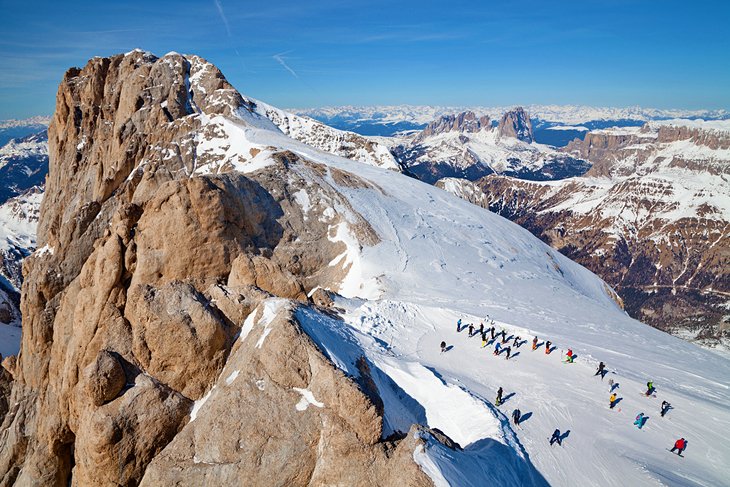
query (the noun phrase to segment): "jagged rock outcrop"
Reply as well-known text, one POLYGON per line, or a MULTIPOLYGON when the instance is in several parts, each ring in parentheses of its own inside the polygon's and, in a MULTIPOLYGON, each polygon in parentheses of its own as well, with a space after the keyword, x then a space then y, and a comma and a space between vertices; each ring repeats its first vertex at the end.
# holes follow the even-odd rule
POLYGON ((70 68, 59 87, 55 114, 49 130, 50 168, 38 226, 38 251, 25 260, 22 298, 23 328, 21 352, 11 367, 12 391, 3 393, 9 407, 0 426, 0 485, 161 485, 242 481, 259 485, 382 484, 430 485, 430 481, 413 461, 414 435, 391 443, 381 440, 382 420, 376 395, 335 368, 288 314, 256 316, 256 334, 246 326, 252 311, 273 294, 293 308, 307 300, 307 292, 318 287, 336 289, 352 264, 344 256, 349 245, 374 245, 380 238, 337 189, 375 188, 354 174, 317 164, 278 147, 246 141, 236 130, 274 127, 228 83, 217 68, 198 57, 171 53, 161 58, 138 50, 124 55, 93 59, 82 69, 70 68), (299 395, 292 387, 310 391, 325 406, 298 407, 299 395), (221 381, 235 369, 241 375, 228 390, 221 381))
POLYGON ((411 434, 399 443, 381 441, 382 418, 375 404, 362 392, 362 388, 329 361, 301 328, 288 303, 269 301, 255 311, 233 349, 225 367, 210 393, 196 405, 196 415, 147 469, 141 485, 226 485, 238 483, 245 477, 247 485, 394 485, 423 485, 431 483, 413 461, 413 450, 420 441, 411 434), (231 415, 229 411, 243 411, 247 413, 231 415))
POLYGON ((447 132, 475 133, 481 130, 491 128, 491 123, 488 116, 477 117, 473 111, 467 111, 456 114, 451 114, 442 116, 428 124, 414 139, 415 144, 421 142, 429 137, 447 132))
POLYGON ((530 143, 534 142, 532 124, 528 115, 522 107, 518 107, 503 114, 497 129, 500 136, 507 137, 512 137, 530 143))
POLYGON ((474 182, 453 179, 440 181, 438 186, 514 221, 566 255, 601 276, 618 292, 628 313, 637 319, 668 332, 712 346, 730 341, 730 324, 724 307, 729 293, 730 209, 726 195, 730 162, 720 149, 730 144, 730 134, 722 131, 649 124, 641 128, 603 130, 587 134, 583 141, 575 141, 565 150, 596 162, 584 178, 575 178, 556 184, 544 184, 491 175, 474 182))

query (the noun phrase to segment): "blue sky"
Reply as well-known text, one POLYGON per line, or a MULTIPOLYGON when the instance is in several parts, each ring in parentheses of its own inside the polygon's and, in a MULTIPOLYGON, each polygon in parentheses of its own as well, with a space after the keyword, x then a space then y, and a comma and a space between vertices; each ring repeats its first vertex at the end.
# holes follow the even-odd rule
POLYGON ((420 104, 451 105, 576 104, 621 106, 636 105, 661 108, 730 108, 730 6, 725 2, 627 1, 440 1, 364 1, 341 0, 257 1, 211 0, 201 1, 120 2, 76 1, 3 2, 0 24, 0 119, 52 113, 57 86, 68 66, 82 66, 90 57, 125 52, 139 46, 160 56, 169 51, 199 54, 217 65, 239 91, 281 107, 313 107, 327 105, 420 104))

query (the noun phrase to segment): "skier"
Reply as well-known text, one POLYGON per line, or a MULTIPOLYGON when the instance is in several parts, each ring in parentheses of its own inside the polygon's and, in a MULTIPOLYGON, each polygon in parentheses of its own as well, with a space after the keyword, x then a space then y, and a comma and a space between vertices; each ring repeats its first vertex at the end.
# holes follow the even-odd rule
POLYGON ((572 349, 568 349, 566 356, 566 362, 569 363, 573 363, 573 354, 572 349))
POLYGON ((550 439, 550 443, 551 447, 556 441, 561 447, 562 445, 560 437, 561 435, 559 429, 556 429, 553 433, 550 439))
POLYGON ((506 331, 503 329, 501 332, 501 343, 504 344, 506 343, 506 331))
POLYGON ((482 340, 481 347, 484 348, 486 347, 487 343, 486 334, 482 333, 482 340))
POLYGON ((484 324, 482 323, 480 323, 479 333, 483 335, 484 335, 484 324))
POLYGON ((446 347, 446 342, 444 341, 442 341, 440 345, 441 349, 442 354, 444 351, 445 353, 446 347))
POLYGON ((642 412, 637 415, 633 424, 637 426, 639 430, 643 428, 645 418, 643 412, 642 412))
POLYGON ((610 390, 609 392, 613 392, 615 389, 619 387, 619 384, 614 382, 615 381, 611 378, 608 383, 609 384, 610 390))
POLYGON ((673 447, 670 451, 670 452, 674 453, 675 450, 678 450, 678 455, 681 456, 683 452, 687 445, 687 440, 683 439, 685 438, 679 438, 675 443, 673 447))
POLYGON ((489 330, 491 335, 491 339, 494 340, 495 338, 495 328, 496 327, 492 326, 491 327, 489 330))
POLYGON ((519 425, 521 416, 521 413, 519 409, 515 409, 512 414, 512 418, 515 425, 519 425))
POLYGON ((532 349, 533 351, 537 349, 538 337, 534 337, 534 338, 532 342, 532 349))
POLYGON ((509 360, 511 355, 511 348, 512 347, 508 346, 505 348, 506 354, 506 360, 509 360))
POLYGON ((458 319, 457 324, 457 333, 460 332, 461 328, 462 320, 460 319, 458 319))
POLYGON ((601 376, 603 380, 604 374, 605 364, 601 361, 598 366, 597 372, 593 375, 601 375, 601 376))
POLYGON ((614 393, 610 396, 610 409, 613 409, 617 401, 617 395, 618 394, 614 393))
POLYGON ((514 339, 512 347, 513 345, 515 348, 519 348, 521 340, 522 339, 518 336, 517 335, 514 339))
POLYGON ((474 325, 470 323, 468 328, 469 330, 469 337, 473 336, 474 332, 474 325))
POLYGON ((551 347, 552 343, 550 341, 546 341, 546 343, 545 354, 549 354, 551 351, 551 347))
POLYGON ((495 403, 497 406, 501 405, 503 398, 502 399, 503 391, 503 390, 501 386, 500 386, 497 392, 497 395, 495 403))
POLYGON ((667 412, 672 408, 671 404, 665 400, 665 401, 662 402, 660 411, 661 417, 664 417, 667 412))
POLYGON ((647 381, 647 391, 645 394, 646 396, 650 396, 654 391, 653 381, 649 381, 648 383, 647 381))
POLYGON ((496 356, 500 355, 501 351, 500 352, 501 345, 498 341, 495 345, 494 354, 496 356))

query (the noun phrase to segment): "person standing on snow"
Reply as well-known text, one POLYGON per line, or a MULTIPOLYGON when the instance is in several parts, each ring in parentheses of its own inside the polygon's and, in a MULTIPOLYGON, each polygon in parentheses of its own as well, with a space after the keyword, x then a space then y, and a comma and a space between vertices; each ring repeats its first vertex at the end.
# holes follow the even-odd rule
POLYGON ((513 341, 513 345, 512 346, 516 347, 514 348, 519 348, 521 342, 521 338, 518 336, 516 336, 513 341))
POLYGON ((660 411, 661 417, 664 417, 667 412, 672 408, 671 404, 665 400, 665 401, 662 402, 660 411))
POLYGON ((491 326, 489 330, 490 331, 491 339, 494 340, 495 338, 495 327, 493 326, 491 326))
POLYGON ((670 451, 670 452, 674 453, 675 450, 678 450, 678 455, 681 456, 687 445, 687 440, 683 439, 685 438, 679 438, 675 443, 673 447, 670 451))
POLYGON ((562 445, 561 440, 560 438, 561 434, 559 429, 556 429, 553 433, 550 439, 550 443, 551 447, 556 441, 561 447, 562 445))
POLYGON ((446 342, 444 341, 442 341, 440 345, 441 351, 441 353, 445 352, 446 348, 446 342))
POLYGON ((613 409, 617 401, 617 395, 616 393, 612 393, 609 399, 610 403, 610 409, 613 409))
POLYGON ((643 412, 642 412, 637 415, 633 424, 637 426, 638 428, 639 429, 643 429, 642 428, 644 424, 645 416, 643 412))
POLYGON ((508 346, 505 348, 506 354, 506 360, 509 360, 511 355, 511 348, 512 347, 508 346))
POLYGON ((457 324, 457 330, 456 328, 457 333, 459 333, 461 329, 462 320, 460 319, 458 319, 457 324))
POLYGON ((519 425, 520 420, 521 416, 521 412, 519 409, 515 409, 512 414, 512 418, 515 425, 519 425))
POLYGON ((502 399, 503 391, 503 390, 501 386, 500 386, 497 392, 497 395, 495 403, 497 406, 501 405, 503 398, 502 399))
POLYGON ((474 333, 474 325, 471 323, 470 323, 468 328, 469 330, 469 337, 472 337, 474 333))
POLYGON ((552 343, 548 340, 545 345, 545 354, 550 354, 551 350, 551 347, 552 343))
POLYGON ((497 356, 501 353, 500 348, 501 348, 501 344, 498 342, 495 344, 494 355, 497 356))
POLYGON ((572 349, 568 349, 566 356, 566 362, 569 363, 573 363, 573 358, 574 358, 573 354, 572 349))
POLYGON ((503 329, 501 332, 501 340, 502 344, 505 344, 506 342, 506 331, 503 329))
POLYGON ((484 324, 482 323, 480 323, 479 333, 483 335, 484 333, 484 324))
POLYGON ((601 361, 598 366, 597 372, 593 375, 601 375, 601 376, 603 380, 604 374, 605 364, 601 361))
POLYGON ((654 391, 653 381, 649 381, 648 383, 647 381, 647 391, 645 394, 646 396, 650 396, 654 391))
POLYGON ((535 336, 532 342, 532 349, 533 351, 537 349, 538 337, 535 336))
POLYGON ((484 348, 486 347, 487 343, 486 333, 483 332, 482 335, 482 342, 481 347, 484 348))

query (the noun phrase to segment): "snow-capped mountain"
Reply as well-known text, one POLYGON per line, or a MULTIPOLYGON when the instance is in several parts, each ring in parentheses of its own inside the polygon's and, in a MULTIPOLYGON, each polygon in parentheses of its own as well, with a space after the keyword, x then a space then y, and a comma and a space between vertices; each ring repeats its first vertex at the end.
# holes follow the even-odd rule
POLYGON ((20 326, 21 318, 19 308, 20 289, 22 282, 22 260, 35 250, 36 228, 38 220, 40 204, 43 194, 41 188, 36 187, 28 190, 21 195, 10 199, 0 205, 0 324, 20 326))
POLYGON ((633 320, 622 311, 607 283, 508 220, 400 173, 333 155, 287 136, 229 84, 217 68, 199 57, 132 52, 69 69, 60 87, 52 135, 67 142, 55 145, 39 225, 39 250, 28 259, 22 352, 4 365, 16 379, 0 439, 0 477, 20 483, 194 485, 456 485, 722 485, 730 475, 723 424, 730 423, 730 361, 633 320), (539 336, 539 350, 514 344, 509 361, 456 328, 456 322, 493 325, 520 342, 539 336), (78 131, 73 121, 76 108, 85 120, 106 97, 118 97, 120 102, 78 131), (683 459, 665 451, 681 436, 690 440, 683 459), (618 408, 608 409, 609 377, 622 397, 618 408), (658 415, 659 401, 666 399, 675 407, 665 419, 658 415), (642 431, 630 424, 639 411, 650 416, 642 431), (598 360, 609 364, 607 381, 594 375, 598 360), (561 350, 569 348, 578 356, 573 364, 563 363, 561 350), (656 397, 641 394, 647 380, 655 382, 656 397), (524 413, 521 425, 508 418, 516 407, 524 413), (557 427, 562 444, 551 446, 547 440, 557 427), (493 400, 499 387, 504 388, 503 404, 493 400), (557 348, 546 355, 545 339, 557 348))
POLYGON ((474 180, 492 173, 509 175, 526 179, 542 180, 563 178, 584 173, 590 167, 586 162, 548 146, 535 143, 529 116, 521 107, 502 114, 498 124, 494 127, 487 116, 478 117, 474 112, 465 112, 455 115, 445 115, 434 121, 422 131, 410 136, 401 137, 402 142, 392 150, 405 170, 426 182, 433 183, 444 177, 459 177, 474 180))
POLYGON ((256 100, 255 104, 257 113, 269 119, 283 132, 290 137, 327 152, 364 163, 398 171, 400 169, 393 155, 387 146, 380 144, 377 140, 363 136, 353 132, 344 131, 333 128, 306 116, 301 116, 281 110, 256 100))
POLYGON ((4 145, 13 138, 22 138, 46 130, 50 122, 50 117, 44 116, 36 116, 27 119, 19 120, 0 120, 0 146, 4 145))
MULTIPOLYGON (((19 326, 21 319, 19 308, 20 289, 22 282, 22 260, 35 249, 36 228, 44 181, 48 170, 48 148, 46 131, 17 139, 12 139, 0 149, 0 323, 19 326)), ((17 335, 16 331, 9 331, 13 334, 17 335)))
POLYGON ((6 144, 0 148, 0 204, 15 196, 19 195, 33 187, 43 185, 48 169, 48 144, 47 133, 45 131, 16 139, 12 139, 6 144))
POLYGON ((517 222, 565 254, 599 274, 617 290, 631 315, 658 328, 712 346, 728 347, 730 340, 727 329, 727 301, 730 279, 727 257, 730 241, 730 122, 673 120, 649 123, 641 128, 604 129, 588 133, 584 140, 571 143, 565 150, 573 155, 591 161, 594 165, 584 177, 541 183, 491 176, 474 183, 456 180, 442 181, 439 186, 517 222))

